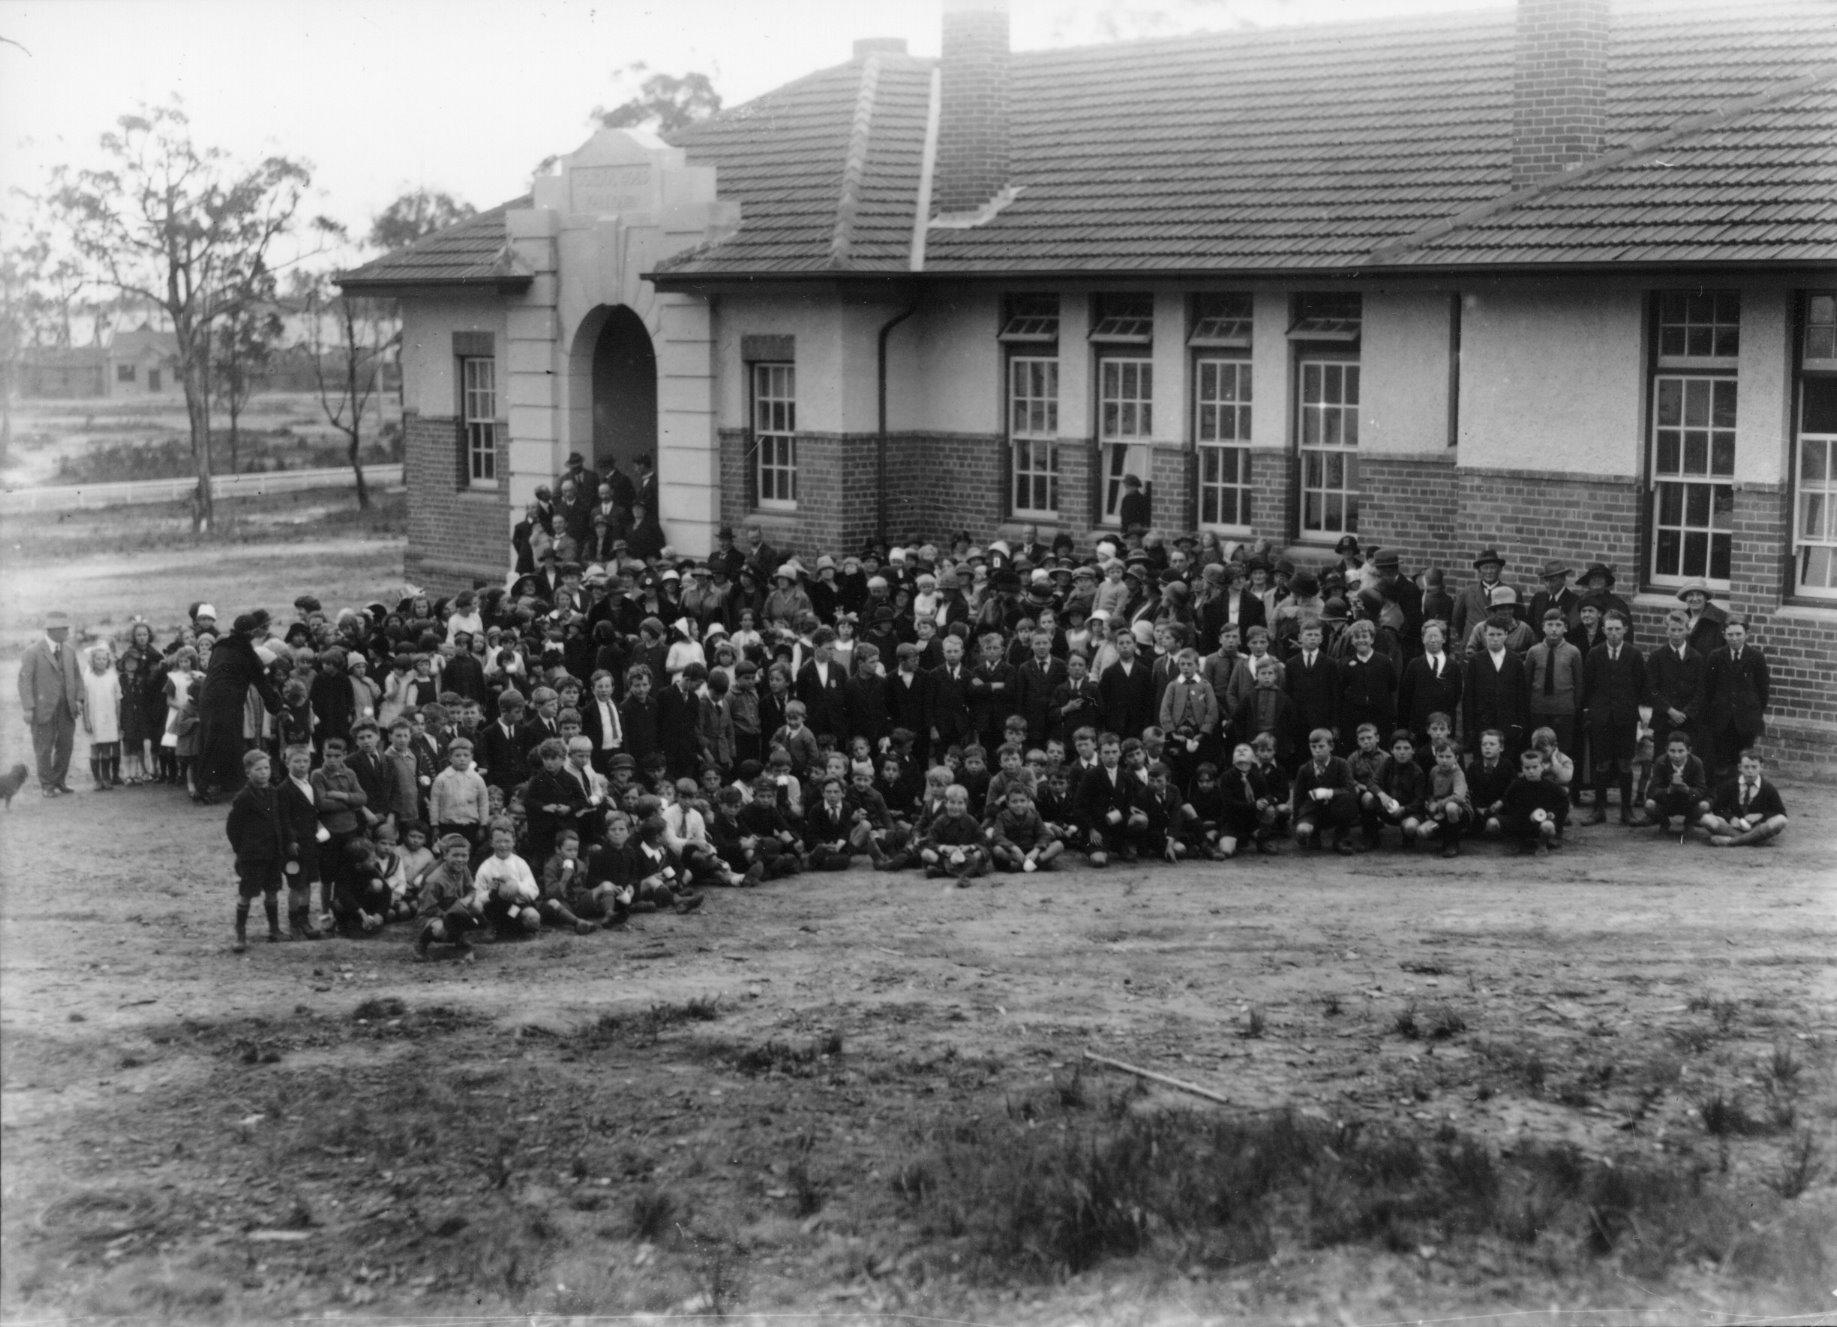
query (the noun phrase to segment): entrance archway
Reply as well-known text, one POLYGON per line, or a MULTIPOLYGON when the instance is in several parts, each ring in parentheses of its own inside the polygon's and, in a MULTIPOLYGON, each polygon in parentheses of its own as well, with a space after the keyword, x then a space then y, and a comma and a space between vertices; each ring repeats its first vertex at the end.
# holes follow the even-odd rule
POLYGON ((606 474, 609 461, 616 460, 621 470, 636 479, 636 461, 643 456, 655 458, 658 439, 657 368, 651 337, 642 320, 627 305, 611 306, 595 341, 590 375, 592 446, 595 468, 606 474))

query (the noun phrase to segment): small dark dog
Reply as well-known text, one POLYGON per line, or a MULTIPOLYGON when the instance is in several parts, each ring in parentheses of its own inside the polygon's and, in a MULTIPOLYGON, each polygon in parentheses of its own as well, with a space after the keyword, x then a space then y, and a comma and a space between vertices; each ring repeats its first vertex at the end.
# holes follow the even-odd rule
POLYGON ((10 771, 0 778, 0 798, 9 810, 11 802, 24 785, 29 775, 27 766, 21 763, 15 765, 10 771))

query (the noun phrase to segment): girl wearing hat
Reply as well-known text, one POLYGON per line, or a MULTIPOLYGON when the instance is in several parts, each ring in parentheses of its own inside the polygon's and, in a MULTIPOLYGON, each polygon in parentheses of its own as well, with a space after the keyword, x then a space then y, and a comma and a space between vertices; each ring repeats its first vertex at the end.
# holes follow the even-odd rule
POLYGON ((1722 646, 1728 617, 1727 612, 1713 603, 1713 591, 1701 582, 1679 589, 1676 598, 1685 606, 1687 631, 1687 644, 1706 659, 1713 651, 1722 646))
POLYGON ((764 607, 764 618, 769 624, 792 625, 800 614, 814 611, 810 597, 798 582, 798 568, 791 561, 779 566, 774 573, 774 589, 767 595, 764 607))

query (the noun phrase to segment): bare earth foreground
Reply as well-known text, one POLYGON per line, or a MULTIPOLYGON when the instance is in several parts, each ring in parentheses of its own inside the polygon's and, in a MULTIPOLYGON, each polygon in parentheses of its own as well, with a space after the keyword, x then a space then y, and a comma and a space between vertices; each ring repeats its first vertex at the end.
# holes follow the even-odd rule
POLYGON ((1794 825, 1774 848, 1723 853, 1613 826, 1581 831, 1543 863, 1480 845, 1456 862, 1394 852, 1012 877, 970 889, 860 870, 714 894, 699 915, 636 917, 628 932, 512 940, 481 949, 476 965, 410 963, 411 932, 228 952, 233 890, 221 814, 151 788, 44 801, 30 791, 0 818, 2 1312, 21 1323, 103 1315, 184 1323, 340 1316, 386 1321, 567 1319, 640 1313, 1046 1323, 1233 1321, 1373 1323, 1420 1317, 1627 1323, 1837 1318, 1837 1006, 1831 790, 1787 787, 1794 825), (1088 1050, 1213 1089, 1227 1106, 1084 1064, 1088 1050))

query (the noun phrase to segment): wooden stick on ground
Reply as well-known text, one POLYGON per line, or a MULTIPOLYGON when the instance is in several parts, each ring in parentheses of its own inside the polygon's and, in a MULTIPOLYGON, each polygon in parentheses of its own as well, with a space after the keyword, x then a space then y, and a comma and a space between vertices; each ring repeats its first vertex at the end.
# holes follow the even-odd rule
POLYGON ((1220 1104, 1235 1105, 1228 1098, 1207 1088, 1177 1079, 1086 1050, 1083 1055, 1086 1060, 1125 1072, 1138 1077, 1160 1083, 1220 1104))

